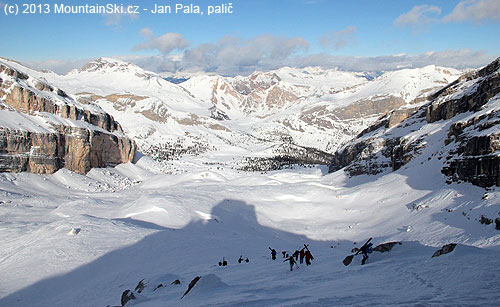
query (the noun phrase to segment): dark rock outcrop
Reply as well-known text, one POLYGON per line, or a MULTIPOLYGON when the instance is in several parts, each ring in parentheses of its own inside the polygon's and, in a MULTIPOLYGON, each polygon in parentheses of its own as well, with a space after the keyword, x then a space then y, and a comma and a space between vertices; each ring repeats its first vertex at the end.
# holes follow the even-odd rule
POLYGON ((427 111, 427 121, 430 123, 444 119, 449 119, 460 113, 469 112, 469 111, 476 112, 493 97, 500 93, 500 58, 497 59, 485 67, 477 71, 466 74, 461 77, 456 81, 447 86, 433 95, 433 103, 428 106, 427 111), (458 98, 448 99, 448 96, 459 89, 465 82, 478 79, 471 91, 466 91, 458 98), (439 99, 443 97, 446 99, 439 99))
POLYGON ((130 300, 134 300, 137 298, 131 290, 126 290, 122 293, 121 300, 121 306, 125 306, 130 300))
POLYGON ((441 249, 440 249, 433 254, 432 257, 432 258, 440 256, 446 254, 451 253, 455 248, 457 244, 452 243, 444 245, 441 249))
POLYGON ((442 168, 442 173, 448 176, 454 181, 462 180, 470 182, 481 187, 500 186, 500 132, 494 132, 484 135, 478 135, 470 136, 465 130, 470 129, 480 132, 500 124, 497 116, 500 114, 490 114, 489 119, 482 116, 476 117, 472 120, 453 124, 450 128, 448 142, 456 141, 459 145, 455 153, 458 156, 449 161, 446 166, 442 168))
POLYGON ((399 242, 388 242, 379 245, 374 248, 373 247, 373 251, 381 252, 381 253, 390 251, 396 245, 400 245, 403 243, 399 242))
POLYGON ((189 293, 196 284, 201 278, 200 276, 196 276, 190 283, 188 286, 188 288, 185 292, 181 298, 181 299, 189 293))

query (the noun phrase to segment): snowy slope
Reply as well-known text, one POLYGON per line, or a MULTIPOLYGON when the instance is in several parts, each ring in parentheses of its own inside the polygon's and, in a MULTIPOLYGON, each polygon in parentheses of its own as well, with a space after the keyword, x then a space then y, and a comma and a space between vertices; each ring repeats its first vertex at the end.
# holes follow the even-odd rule
MULTIPOLYGON (((387 133, 412 140, 423 139, 426 144, 417 155, 396 171, 384 170, 375 175, 348 176, 344 169, 331 173, 323 166, 266 172, 244 172, 228 167, 235 157, 271 153, 273 145, 283 144, 276 140, 260 140, 250 135, 254 127, 272 127, 274 119, 297 112, 303 107, 301 102, 258 122, 253 116, 220 122, 200 115, 191 121, 204 121, 191 126, 171 119, 186 114, 180 109, 164 122, 151 119, 133 92, 100 92, 99 98, 88 94, 78 95, 80 99, 97 100, 103 109, 114 109, 116 118, 124 124, 127 133, 138 133, 143 124, 174 136, 187 132, 191 135, 202 136, 218 149, 195 155, 184 155, 172 162, 173 174, 159 172, 155 161, 149 156, 139 156, 136 163, 121 164, 114 168, 93 169, 85 177, 63 169, 52 175, 16 174, 0 174, 0 238, 3 244, 0 254, 0 306, 118 306, 124 290, 133 290, 143 278, 147 288, 126 306, 328 306, 351 305, 495 305, 500 298, 497 277, 499 272, 500 233, 493 224, 481 224, 479 220, 500 218, 500 193, 498 186, 486 189, 466 183, 447 182, 447 177, 441 173, 448 145, 443 145, 452 121, 446 120, 428 123, 412 118, 392 129, 371 131, 366 137, 384 138, 387 133), (341 262, 357 246, 371 236, 375 245, 391 241, 402 241, 391 252, 371 254, 366 265, 360 266, 360 255, 347 267, 341 262), (271 260, 269 248, 291 252, 307 243, 315 258, 311 267, 301 264, 292 272, 282 258, 271 260), (453 253, 431 259, 436 250, 448 243, 458 243, 453 253), (180 299, 195 276, 202 277, 190 293, 180 299), (211 123, 224 125, 229 131, 206 128, 211 123), (216 265, 224 257, 229 262, 227 268, 216 265), (249 258, 249 263, 236 263, 240 255, 249 258), (170 284, 178 278, 180 285, 170 284)), ((476 116, 496 114, 499 99, 495 97, 476 113, 461 113, 453 121, 467 121, 476 116)), ((375 83, 362 83, 346 93, 326 95, 353 95, 375 83)), ((408 104, 418 92, 413 88, 400 91, 408 104)), ((145 134, 143 141, 157 141, 156 137, 145 134)), ((387 93, 395 94, 388 82, 384 87, 387 93)), ((203 105, 202 99, 193 98, 196 104, 203 105)), ((375 152, 375 159, 386 159, 375 152)), ((376 88, 365 91, 376 94, 376 88)), ((306 135, 315 132, 304 129, 306 135)))
POLYGON ((256 72, 247 77, 196 76, 178 85, 166 81, 156 74, 120 60, 101 58, 63 76, 58 76, 52 73, 33 73, 63 88, 80 101, 96 103, 122 123, 125 133, 137 142, 141 151, 160 160, 169 159, 188 153, 213 155, 219 153, 225 157, 229 151, 237 153, 232 159, 241 159, 241 152, 246 152, 245 156, 264 156, 273 157, 273 151, 263 150, 284 142, 317 149, 333 154, 340 146, 351 139, 387 111, 399 106, 420 103, 433 90, 455 79, 459 71, 431 66, 419 69, 407 69, 395 72, 388 72, 369 82, 366 74, 316 68, 299 69, 286 67, 270 72, 256 72), (176 148, 175 154, 165 148, 176 148))
POLYGON ((477 221, 482 214, 493 218, 500 209, 500 192, 494 189, 487 192, 487 199, 483 199, 486 190, 469 185, 446 185, 434 162, 423 166, 417 160, 406 169, 383 176, 346 178, 342 171, 325 176, 322 169, 300 169, 260 174, 208 169, 181 175, 154 175, 135 165, 130 164, 107 170, 93 170, 87 178, 63 170, 52 176, 18 175, 2 175, 1 236, 4 243, 0 259, 2 277, 0 305, 74 306, 119 305, 122 291, 134 288, 142 278, 148 283, 141 306, 229 306, 238 304, 280 306, 303 304, 323 306, 373 303, 380 304, 470 304, 474 302, 493 304, 498 298, 499 289, 494 277, 499 273, 497 256, 500 234, 492 225, 482 225, 477 221), (358 258, 347 268, 341 262, 355 244, 371 236, 375 244, 396 240, 404 241, 391 252, 371 255, 367 265, 360 267, 358 258), (311 267, 300 265, 300 269, 290 273, 286 262, 270 260, 268 247, 291 251, 308 243, 315 258, 311 267), (461 243, 453 254, 434 259, 430 256, 442 245, 450 242, 461 243), (194 276, 202 276, 206 281, 181 301, 181 296, 194 276), (216 263, 224 257, 229 261, 229 267, 219 268, 216 263), (237 264, 236 259, 241 255, 250 259, 249 263, 237 264), (169 285, 176 279, 182 281, 180 286, 169 285), (152 291, 160 282, 166 287, 152 291), (77 235, 68 234, 73 229, 80 229, 77 235))

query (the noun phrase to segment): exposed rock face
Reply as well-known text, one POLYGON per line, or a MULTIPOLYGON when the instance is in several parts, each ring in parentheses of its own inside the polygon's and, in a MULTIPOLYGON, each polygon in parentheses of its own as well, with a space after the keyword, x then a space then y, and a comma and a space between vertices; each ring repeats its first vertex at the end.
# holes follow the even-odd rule
MULTIPOLYGON (((75 105, 67 104, 59 104, 48 98, 39 96, 33 91, 28 88, 24 88, 20 86, 15 85, 5 97, 4 103, 21 112, 28 114, 34 114, 37 112, 45 112, 57 115, 67 119, 78 120, 83 120, 93 125, 101 128, 110 132, 118 131, 122 132, 119 124, 114 121, 113 117, 106 113, 96 113, 79 108, 75 105)), ((53 91, 52 87, 44 86, 43 89, 53 91)), ((57 90, 58 94, 66 95, 61 90, 57 90)), ((59 98, 64 98, 68 96, 62 96, 59 98)))
POLYGON ((354 103, 344 108, 337 109, 333 112, 338 118, 343 119, 351 119, 370 116, 375 115, 385 114, 390 111, 402 106, 405 105, 405 101, 403 98, 392 96, 383 96, 379 97, 374 97, 370 99, 361 100, 354 103))
POLYGON ((458 148, 459 157, 452 160, 442 169, 442 173, 450 177, 454 180, 461 180, 468 181, 476 185, 483 187, 487 187, 495 185, 500 187, 500 156, 498 152, 500 149, 500 133, 495 133, 489 135, 473 137, 465 142, 458 148))
POLYGON ((126 290, 122 293, 121 300, 121 306, 125 306, 130 300, 134 300, 137 298, 131 290, 126 290))
POLYGON ((430 124, 440 120, 448 120, 439 125, 449 128, 443 147, 452 143, 457 144, 440 153, 440 158, 447 157, 441 172, 450 177, 450 181, 467 181, 482 187, 500 186, 500 108, 500 58, 484 68, 464 75, 432 96, 429 104, 419 108, 403 108, 396 110, 381 118, 373 125, 365 130, 353 141, 336 153, 330 165, 331 172, 344 168, 352 176, 362 174, 377 174, 390 167, 394 171, 411 161, 415 156, 420 154, 428 142, 426 128, 430 124), (457 119, 457 114, 472 112, 472 114, 457 119), (399 129, 391 131, 395 127, 399 129))
POLYGON ((457 244, 452 243, 450 244, 444 245, 441 249, 437 251, 433 254, 432 258, 440 256, 446 254, 451 253, 455 248, 457 244))
POLYGON ((25 171, 37 173, 52 173, 63 167, 85 175, 92 167, 101 167, 112 166, 122 163, 132 161, 136 152, 136 146, 134 142, 123 135, 120 125, 108 114, 95 105, 83 106, 67 96, 65 92, 4 64, 0 64, 0 74, 5 77, 0 84, 0 110, 2 116, 15 118, 19 123, 10 123, 6 126, 0 128, 0 172, 20 172, 25 171))
POLYGON ((384 171, 385 169, 390 168, 394 171, 407 163, 419 152, 423 145, 419 141, 409 142, 404 138, 400 137, 394 138, 381 138, 377 139, 373 138, 369 138, 346 146, 342 151, 336 153, 329 167, 330 173, 346 167, 345 171, 351 176, 366 174, 375 175, 384 171))
POLYGON ((449 119, 460 113, 469 112, 469 111, 476 112, 493 97, 497 95, 500 91, 500 57, 481 70, 464 75, 456 81, 447 86, 435 94, 433 103, 427 109, 427 121, 430 123, 444 119, 449 119), (448 98, 448 95, 467 85, 471 80, 476 80, 475 87, 470 90, 465 92, 457 97, 448 98), (444 101, 440 98, 444 96, 444 101))
POLYGON ((63 167, 81 174, 86 174, 92 167, 101 167, 112 166, 133 160, 136 150, 135 143, 130 139, 103 132, 77 128, 61 127, 61 133, 38 133, 29 131, 0 128, 0 172, 19 172, 26 171, 36 173, 52 173, 63 167))
POLYGON ((390 128, 394 127, 405 120, 418 111, 418 108, 399 108, 401 109, 392 110, 394 111, 390 112, 388 120, 386 124, 386 128, 390 128))
POLYGON ((389 243, 384 243, 377 246, 378 247, 373 248, 373 251, 381 252, 381 253, 390 251, 396 245, 400 245, 403 243, 399 242, 387 242, 389 243))
POLYGON ((196 276, 190 283, 188 286, 187 290, 185 292, 181 298, 181 299, 188 294, 201 278, 201 276, 196 276))

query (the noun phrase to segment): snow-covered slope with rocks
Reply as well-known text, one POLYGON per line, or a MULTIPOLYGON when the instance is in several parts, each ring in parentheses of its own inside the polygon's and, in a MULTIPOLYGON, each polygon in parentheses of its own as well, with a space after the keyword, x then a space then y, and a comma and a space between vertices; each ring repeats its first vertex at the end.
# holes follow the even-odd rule
POLYGON ((17 63, 0 58, 0 170, 17 172, 22 171, 29 171, 37 173, 52 173, 63 167, 81 173, 86 173, 93 167, 99 167, 133 161, 137 149, 134 142, 125 137, 119 124, 115 122, 113 117, 101 109, 98 105, 78 102, 63 90, 47 83, 45 79, 36 78, 43 74, 31 70, 17 63))
POLYGON ((63 88, 83 102, 97 104, 112 115, 123 125, 125 133, 136 141, 140 151, 171 167, 171 162, 165 162, 187 154, 204 154, 207 158, 207 163, 216 163, 221 160, 231 162, 227 166, 239 168, 262 170, 289 163, 324 163, 343 144, 351 139, 381 116, 398 107, 416 108, 435 90, 456 79, 460 73, 455 70, 432 66, 385 73, 374 79, 367 74, 310 68, 299 69, 286 67, 270 72, 256 72, 247 77, 196 76, 177 85, 164 80, 160 75, 146 71, 134 65, 115 59, 101 58, 63 76, 58 76, 52 73, 39 73, 41 77, 63 88), (308 157, 316 158, 298 159, 305 151, 308 157), (272 161, 261 164, 248 161, 263 161, 272 161))
POLYGON ((398 124, 390 125, 392 115, 398 115, 397 110, 381 119, 336 153, 330 167, 331 172, 345 167, 349 175, 368 174, 375 174, 389 170, 398 170, 413 159, 418 159, 423 164, 437 160, 446 162, 439 168, 454 181, 466 180, 485 187, 499 185, 500 145, 498 141, 500 134, 499 122, 500 102, 500 58, 483 68, 463 75, 459 79, 432 95, 430 101, 414 111, 407 119, 398 124))
MULTIPOLYGON (((322 84, 309 90, 319 92, 319 97, 287 102, 284 110, 270 110, 263 119, 252 115, 221 121, 180 108, 172 113, 168 102, 152 96, 140 100, 125 87, 94 93, 73 94, 68 80, 76 76, 45 76, 55 84, 66 83, 75 99, 95 101, 105 110, 109 109, 124 126, 124 131, 145 143, 157 141, 155 133, 139 138, 140 125, 153 127, 162 133, 199 138, 214 146, 199 155, 185 155, 171 164, 180 171, 167 174, 158 171, 156 162, 148 155, 138 156, 137 161, 110 168, 93 169, 85 176, 63 169, 51 175, 0 173, 0 186, 0 306, 119 306, 126 298, 121 294, 130 289, 135 298, 125 306, 236 306, 440 305, 444 306, 495 305, 500 298, 498 285, 500 240, 500 189, 495 185, 486 189, 470 183, 451 180, 442 170, 448 161, 454 161, 459 156, 445 156, 465 140, 447 134, 452 125, 461 123, 467 136, 482 136, 497 132, 498 98, 494 86, 498 70, 489 68, 458 80, 436 94, 412 87, 398 90, 390 73, 334 93, 324 93, 322 84), (349 123, 337 117, 357 113, 356 103, 361 103, 363 112, 371 105, 376 112, 364 115, 357 129, 376 123, 344 148, 366 141, 366 147, 376 148, 378 140, 388 140, 389 134, 422 146, 406 147, 403 152, 417 153, 396 168, 384 167, 370 175, 362 172, 357 176, 349 176, 349 166, 329 173, 325 166, 302 167, 268 172, 246 172, 228 167, 235 157, 272 154, 286 143, 277 137, 264 139, 268 132, 256 130, 279 125, 278 118, 298 116, 305 106, 326 108, 320 114, 329 118, 332 109, 338 122, 349 123), (348 267, 342 261, 371 236, 375 245, 397 241, 389 252, 373 252, 363 267, 359 254, 348 267), (313 265, 298 264, 292 272, 279 253, 303 248, 306 243, 314 256, 313 265), (148 99, 158 99, 167 110, 165 122, 155 119, 140 102, 148 99), (400 108, 377 121, 377 102, 400 108), (451 253, 433 258, 434 253, 444 245, 457 244, 451 253), (207 127, 197 121, 224 126, 228 131, 207 127), (190 283, 197 276, 201 277, 192 290, 183 297, 190 283), (190 125, 179 120, 195 115, 196 123, 190 125), (269 247, 278 250, 278 260, 271 260, 269 247), (428 107, 439 112, 442 119, 427 114, 428 107), (449 97, 462 105, 452 109, 449 97), (237 263, 239 256, 249 257, 249 262, 237 263), (421 95, 430 95, 431 102, 420 101, 421 95), (226 267, 217 266, 222 259, 229 261, 226 267), (487 97, 483 105, 475 97, 487 97)), ((400 71, 405 76, 429 71, 430 77, 413 79, 415 86, 428 87, 440 80, 429 66, 419 73, 415 70, 400 71)), ((191 96, 191 102, 201 108, 214 106, 192 90, 173 85, 172 93, 191 96)), ((357 162, 364 163, 364 154, 381 163, 388 163, 384 151, 387 142, 373 151, 361 153, 357 162)), ((310 124, 303 136, 320 129, 318 124, 310 124)), ((298 83, 294 78, 281 76, 283 82, 298 83)))
POLYGON ((342 171, 326 175, 324 168, 273 171, 266 174, 240 172, 204 165, 200 158, 189 159, 189 173, 176 175, 154 174, 147 171, 149 161, 145 156, 136 164, 121 165, 113 169, 94 169, 85 177, 64 170, 49 176, 27 174, 1 174, 0 236, 4 245, 0 254, 0 306, 117 306, 125 290, 133 290, 136 298, 126 306, 219 306, 250 305, 283 306, 312 305, 316 306, 376 304, 385 305, 437 304, 442 305, 496 304, 500 288, 497 282, 500 233, 493 225, 480 224, 482 215, 490 219, 498 217, 500 193, 497 189, 486 190, 467 184, 446 184, 436 161, 423 165, 415 160, 399 171, 383 175, 348 178, 342 171), (391 252, 371 254, 366 265, 360 267, 360 256, 356 256, 352 264, 346 267, 341 260, 370 236, 375 244, 393 241, 402 241, 391 252), (302 247, 307 243, 315 258, 310 267, 300 263, 291 273, 281 257, 271 261, 269 247, 290 252, 302 247), (430 258, 441 246, 449 243, 459 244, 451 254, 430 258), (200 283, 182 299, 190 281, 200 275, 200 283), (142 279, 147 287, 142 291, 134 290, 142 279), (249 258, 249 263, 236 263, 240 255, 249 258), (217 266, 224 256, 229 266, 217 266), (178 279, 181 285, 171 284, 178 279))

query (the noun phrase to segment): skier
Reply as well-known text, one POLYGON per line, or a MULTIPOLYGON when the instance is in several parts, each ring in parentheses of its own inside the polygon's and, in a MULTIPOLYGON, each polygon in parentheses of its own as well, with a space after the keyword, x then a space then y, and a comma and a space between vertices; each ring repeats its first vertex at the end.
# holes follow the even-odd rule
POLYGON ((284 262, 289 261, 290 263, 290 271, 293 271, 293 265, 297 263, 296 262, 293 256, 294 255, 290 256, 282 262, 284 262))
POLYGON ((241 254, 238 260, 238 263, 240 263, 244 260, 243 259, 241 254))
POLYGON ((277 253, 275 249, 272 249, 269 247, 270 251, 271 250, 272 260, 276 260, 276 257, 277 253))
POLYGON ((305 252, 305 257, 306 265, 311 265, 311 262, 310 262, 313 258, 314 260, 314 258, 309 250, 308 250, 306 251, 305 252))
POLYGON ((305 256, 305 253, 304 248, 302 248, 299 253, 300 257, 300 264, 302 264, 305 256))
POLYGON ((373 244, 371 243, 367 243, 369 244, 366 244, 360 248, 360 252, 362 253, 363 257, 361 264, 363 265, 365 264, 367 259, 368 259, 368 253, 372 253, 372 248, 373 244))
POLYGON ((297 262, 298 259, 299 253, 299 251, 298 250, 295 250, 294 254, 293 252, 293 256, 297 262))

